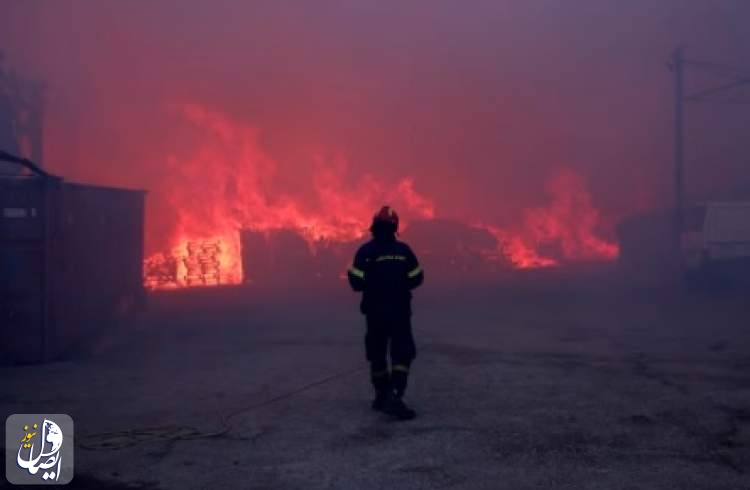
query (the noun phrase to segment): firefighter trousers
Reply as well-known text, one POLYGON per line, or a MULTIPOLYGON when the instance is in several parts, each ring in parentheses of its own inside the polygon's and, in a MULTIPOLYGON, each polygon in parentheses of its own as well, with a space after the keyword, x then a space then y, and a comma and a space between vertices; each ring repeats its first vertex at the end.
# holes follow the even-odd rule
POLYGON ((382 316, 369 314, 366 316, 367 322, 367 330, 365 338, 365 344, 367 360, 370 362, 372 383, 377 392, 381 392, 392 386, 397 396, 402 396, 406 388, 410 366, 416 355, 416 348, 412 332, 410 315, 406 314, 402 315, 382 316), (389 356, 391 361, 390 381, 388 377, 388 360, 389 356))

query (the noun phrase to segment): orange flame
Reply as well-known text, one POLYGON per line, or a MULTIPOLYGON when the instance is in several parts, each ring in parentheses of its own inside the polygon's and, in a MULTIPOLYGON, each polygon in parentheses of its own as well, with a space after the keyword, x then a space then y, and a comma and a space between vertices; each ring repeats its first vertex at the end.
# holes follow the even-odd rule
MULTIPOLYGON (((385 182, 370 174, 362 175, 350 183, 347 160, 341 155, 312 154, 309 175, 300 176, 310 186, 292 193, 284 193, 278 182, 289 176, 282 172, 279 164, 261 149, 258 130, 196 104, 189 104, 176 109, 180 120, 188 125, 195 150, 191 154, 169 157, 170 187, 166 190, 169 206, 177 213, 165 252, 152 254, 144 262, 144 285, 149 288, 163 288, 242 283, 243 275, 239 230, 244 229, 265 232, 282 229, 296 230, 306 241, 312 252, 319 243, 344 242, 359 239, 364 234, 373 210, 386 202, 404 210, 402 215, 422 219, 435 218, 435 206, 432 200, 416 191, 413 178, 406 177, 397 182, 385 182)), ((524 210, 520 226, 510 228, 481 223, 474 225, 486 230, 496 238, 498 247, 483 254, 486 260, 503 260, 518 268, 551 267, 564 261, 585 260, 612 260, 620 253, 617 244, 604 240, 598 234, 602 221, 581 178, 569 171, 563 171, 547 183, 548 205, 524 210)))
POLYGON ((547 184, 547 191, 551 198, 549 205, 525 210, 522 227, 514 230, 503 229, 490 225, 478 225, 491 233, 497 239, 501 257, 507 258, 516 268, 526 268, 547 267, 559 265, 560 261, 593 260, 614 260, 619 254, 618 244, 604 240, 597 235, 597 229, 601 226, 599 213, 592 205, 590 196, 581 178, 567 170, 561 172, 547 184), (540 251, 546 245, 555 246, 561 250, 554 256, 540 251))
POLYGON ((194 103, 180 108, 179 115, 191 126, 200 142, 196 151, 188 157, 170 157, 167 162, 171 172, 168 202, 176 211, 177 217, 168 251, 149 256, 144 262, 144 284, 151 289, 198 285, 237 284, 243 281, 239 229, 262 231, 278 229, 292 229, 298 231, 311 245, 320 240, 343 241, 357 239, 363 235, 372 211, 385 202, 403 208, 407 215, 419 218, 433 218, 435 213, 433 203, 414 189, 414 181, 407 177, 396 183, 385 183, 371 175, 365 175, 352 184, 348 182, 347 160, 340 156, 313 155, 308 199, 280 192, 275 182, 279 176, 277 163, 259 147, 257 130, 194 103), (196 249, 208 247, 212 252, 200 254, 196 249))

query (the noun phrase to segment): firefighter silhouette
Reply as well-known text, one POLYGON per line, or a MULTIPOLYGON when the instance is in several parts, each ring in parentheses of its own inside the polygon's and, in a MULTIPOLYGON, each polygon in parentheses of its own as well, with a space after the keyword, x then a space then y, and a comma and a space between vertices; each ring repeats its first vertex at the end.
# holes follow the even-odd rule
POLYGON ((399 223, 397 212, 385 205, 374 217, 370 228, 372 239, 360 247, 348 272, 349 283, 354 291, 362 292, 360 310, 365 315, 367 328, 365 339, 366 356, 370 364, 371 381, 376 393, 372 408, 404 420, 414 418, 415 412, 404 403, 403 398, 406 389, 410 366, 417 354, 411 326, 411 291, 423 283, 423 272, 410 246, 396 239, 399 223), (388 361, 389 353, 391 362, 390 371, 388 361))

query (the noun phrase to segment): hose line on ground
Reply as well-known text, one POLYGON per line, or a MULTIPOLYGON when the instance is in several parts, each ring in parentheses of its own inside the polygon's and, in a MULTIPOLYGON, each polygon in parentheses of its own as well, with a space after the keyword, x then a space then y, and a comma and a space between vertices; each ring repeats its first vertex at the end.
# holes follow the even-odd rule
POLYGON ((232 428, 230 421, 237 416, 289 398, 313 388, 345 377, 365 369, 363 366, 346 370, 315 381, 293 390, 261 402, 240 408, 228 414, 219 414, 221 428, 213 432, 207 432, 188 426, 164 426, 150 427, 77 435, 75 445, 81 448, 92 450, 102 450, 121 449, 137 445, 144 442, 190 440, 214 438, 227 434, 232 428))

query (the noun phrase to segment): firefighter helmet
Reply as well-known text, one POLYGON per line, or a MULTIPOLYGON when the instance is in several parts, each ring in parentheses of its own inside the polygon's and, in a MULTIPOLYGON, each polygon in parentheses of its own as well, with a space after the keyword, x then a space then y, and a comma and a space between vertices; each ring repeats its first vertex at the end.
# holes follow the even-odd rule
POLYGON ((383 206, 373 217, 373 226, 377 223, 388 223, 394 227, 394 231, 398 231, 399 222, 399 218, 396 212, 389 206, 383 206))

